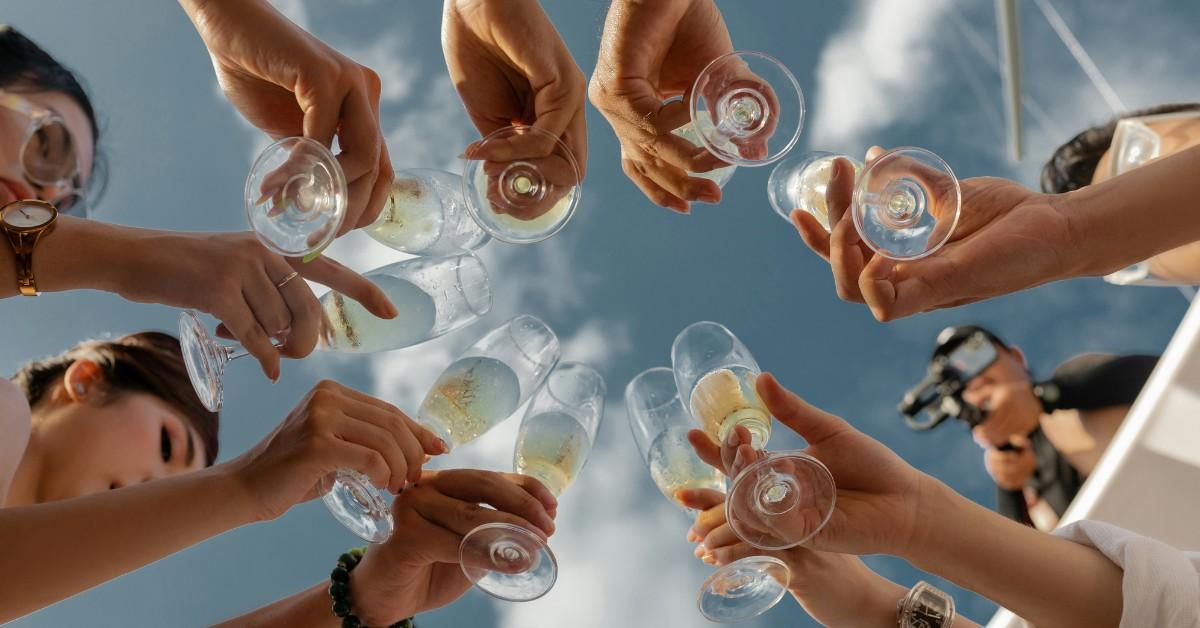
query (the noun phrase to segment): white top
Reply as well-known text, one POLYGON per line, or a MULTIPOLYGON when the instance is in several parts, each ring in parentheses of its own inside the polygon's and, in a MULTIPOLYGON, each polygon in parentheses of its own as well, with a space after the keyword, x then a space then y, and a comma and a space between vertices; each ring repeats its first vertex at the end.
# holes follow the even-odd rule
POLYGON ((1120 627, 1125 628, 1160 627, 1183 628, 1200 628, 1200 553, 1180 550, 1157 540, 1143 536, 1111 524, 1092 520, 1082 520, 1057 529, 1054 534, 1080 544, 1095 548, 1124 570, 1122 587, 1123 609, 1120 627))

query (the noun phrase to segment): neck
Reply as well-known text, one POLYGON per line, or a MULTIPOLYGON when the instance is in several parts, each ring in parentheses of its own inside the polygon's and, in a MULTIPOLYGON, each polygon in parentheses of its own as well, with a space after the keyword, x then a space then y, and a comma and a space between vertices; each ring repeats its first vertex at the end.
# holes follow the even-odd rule
POLYGON ((16 468, 7 494, 3 496, 2 507, 26 506, 42 502, 40 492, 40 479, 42 475, 43 457, 39 441, 38 421, 34 420, 31 428, 30 435, 25 451, 16 468))

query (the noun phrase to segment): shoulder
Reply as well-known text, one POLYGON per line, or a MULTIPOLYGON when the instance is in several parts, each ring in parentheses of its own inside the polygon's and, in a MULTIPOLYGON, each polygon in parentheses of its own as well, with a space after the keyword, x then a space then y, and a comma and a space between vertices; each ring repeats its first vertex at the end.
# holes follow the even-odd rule
POLYGON ((12 382, 5 378, 0 378, 0 487, 6 486, 10 477, 23 455, 30 436, 32 419, 30 408, 22 391, 12 382))

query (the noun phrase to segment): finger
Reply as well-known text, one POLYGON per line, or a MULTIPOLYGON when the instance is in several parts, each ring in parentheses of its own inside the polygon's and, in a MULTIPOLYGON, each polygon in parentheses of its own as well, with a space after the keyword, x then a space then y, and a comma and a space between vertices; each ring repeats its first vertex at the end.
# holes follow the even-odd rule
POLYGON ((402 487, 402 481, 417 482, 421 476, 421 471, 425 458, 425 453, 420 442, 410 429, 410 423, 407 416, 395 409, 385 409, 373 404, 360 401, 347 392, 347 398, 342 407, 342 412, 350 419, 366 422, 383 430, 389 435, 391 441, 403 456, 405 471, 400 477, 402 487))
POLYGON ((737 544, 719 548, 703 555, 700 559, 712 566, 722 567, 741 559, 753 556, 761 556, 767 553, 746 543, 742 542, 737 544))
POLYGON ((724 492, 711 489, 682 489, 677 492, 676 497, 685 507, 696 510, 702 511, 722 505, 727 497, 724 492))
POLYGON ((546 486, 534 478, 526 475, 514 473, 506 473, 500 475, 510 481, 515 483, 522 488, 541 503, 546 509, 551 518, 555 517, 558 503, 557 499, 546 486))
POLYGON ((351 88, 342 102, 339 114, 338 135, 340 151, 337 157, 347 181, 354 181, 372 171, 378 164, 383 142, 377 114, 368 95, 368 87, 361 78, 351 88))
POLYGON ((721 189, 713 180, 689 176, 685 170, 673 165, 658 157, 651 157, 649 161, 641 163, 641 171, 660 187, 664 189, 674 196, 689 201, 698 201, 713 204, 719 203, 722 197, 721 189))
POLYGON ((843 157, 838 157, 834 161, 829 182, 826 189, 826 206, 831 227, 839 223, 849 209, 852 203, 855 180, 855 173, 853 165, 849 160, 843 157))
POLYGON ((372 314, 380 318, 389 319, 395 318, 399 312, 380 288, 368 279, 327 256, 321 256, 307 263, 295 258, 289 258, 292 267, 300 272, 304 278, 326 286, 358 302, 372 314))
POLYGON ((374 185, 365 208, 357 223, 346 228, 343 233, 352 228, 359 228, 368 227, 376 221, 390 194, 395 177, 395 174, 390 162, 390 157, 386 145, 383 145, 381 152, 377 175, 374 181, 374 185))
POLYGON ((720 453, 721 451, 722 468, 728 471, 727 474, 731 476, 736 475, 740 467, 737 463, 737 456, 739 451, 743 445, 748 445, 752 442, 749 430, 745 427, 741 425, 735 425, 733 429, 729 431, 721 445, 720 453))
POLYGON ((877 255, 865 266, 860 284, 865 300, 875 317, 881 321, 893 320, 939 307, 945 304, 945 295, 963 292, 961 275, 954 271, 958 268, 936 257, 901 263, 877 255))
POLYGON ((737 536, 730 525, 726 523, 713 529, 702 541, 703 546, 710 551, 737 544, 743 542, 737 536))
POLYGON ((562 139, 576 159, 581 175, 586 175, 588 159, 588 144, 586 130, 586 119, 585 110, 582 103, 568 127, 562 139))
POLYGON ((414 421, 404 412, 394 405, 376 397, 346 386, 342 386, 342 391, 346 396, 355 401, 372 406, 382 412, 389 417, 389 421, 398 420, 408 425, 408 431, 416 437, 424 453, 432 455, 447 453, 449 449, 448 445, 427 428, 414 421))
POLYGON ((547 535, 553 534, 555 527, 553 520, 548 514, 543 495, 533 484, 541 484, 523 479, 521 485, 497 473, 468 470, 444 471, 437 479, 437 488, 444 494, 459 500, 476 503, 486 503, 499 510, 533 522, 547 535), (542 495, 541 499, 534 494, 542 495))
POLYGON ((238 295, 232 312, 213 312, 241 344, 245 350, 258 360, 265 375, 273 381, 277 381, 280 375, 280 353, 272 343, 267 332, 263 329, 242 295, 238 295))
POLYGON ((825 412, 809 404, 795 394, 782 387, 770 373, 764 373, 757 378, 756 387, 758 393, 772 415, 785 425, 801 436, 812 446, 853 428, 841 418, 825 412))
POLYGON ((724 471, 724 467, 721 458, 721 448, 706 432, 698 429, 693 429, 688 432, 687 436, 688 440, 697 454, 704 462, 717 469, 724 471))
POLYGON ((816 217, 801 209, 794 209, 791 214, 791 219, 805 244, 813 251, 826 261, 830 261, 830 234, 820 223, 816 217))
POLYGON ((299 104, 303 112, 302 128, 304 137, 317 141, 327 148, 332 145, 332 141, 338 125, 338 119, 345 93, 340 91, 334 90, 322 82, 314 84, 308 89, 301 87, 296 90, 299 104))
POLYGON ((334 440, 327 451, 330 456, 330 463, 336 469, 352 470, 368 478, 374 486, 386 490, 389 485, 392 475, 386 457, 374 447, 338 438, 334 440))
POLYGON ((272 288, 282 299, 288 312, 289 323, 281 340, 283 344, 280 348, 281 353, 292 358, 301 358, 310 354, 316 346, 324 321, 323 312, 319 302, 306 282, 294 277, 280 287, 279 283, 294 271, 284 258, 272 256, 267 265, 267 275, 274 280, 272 288))
POLYGON ((414 509, 426 520, 459 535, 464 535, 481 525, 492 523, 502 523, 522 527, 544 538, 553 533, 553 523, 546 514, 542 513, 540 522, 536 519, 532 521, 523 517, 504 510, 487 508, 474 500, 457 499, 441 492, 432 492, 414 504, 414 509))
POLYGON ((270 270, 279 271, 269 262, 251 269, 246 269, 245 280, 242 290, 242 295, 262 329, 278 342, 283 342, 288 339, 292 322, 290 310, 275 283, 285 277, 286 273, 280 274, 277 279, 270 275, 270 270))
POLYGON ((887 152, 883 147, 874 144, 866 153, 865 157, 867 164, 877 159, 887 152))
POLYGON ((726 523, 725 505, 721 504, 699 513, 688 533, 697 537, 703 539, 713 530, 726 523))
POLYGON ((371 476, 376 486, 393 494, 399 493, 404 487, 406 478, 409 474, 408 459, 402 447, 397 443, 394 435, 384 427, 362 419, 355 414, 346 412, 344 407, 339 421, 333 428, 334 435, 348 442, 372 449, 379 453, 385 461, 387 474, 379 477, 371 476))
POLYGON ((622 159, 622 168, 625 173, 652 203, 685 215, 691 211, 687 201, 669 192, 646 175, 641 164, 630 159, 622 159))
MULTIPOLYGON (((393 510, 396 521, 400 519, 400 509, 410 509, 415 516, 406 516, 403 520, 411 523, 406 526, 397 525, 392 535, 384 544, 402 544, 407 543, 419 546, 421 554, 438 563, 457 564, 460 560, 460 547, 463 536, 445 528, 435 521, 431 521, 421 514, 417 507, 417 502, 425 498, 425 494, 417 497, 415 493, 411 499, 407 497, 408 490, 396 500, 393 510)), ((429 494, 437 494, 431 490, 429 494)))
POLYGON ((853 302, 863 302, 863 296, 859 287, 859 281, 865 262, 859 235, 852 221, 840 221, 833 229, 830 240, 830 263, 837 293, 842 300, 853 302))

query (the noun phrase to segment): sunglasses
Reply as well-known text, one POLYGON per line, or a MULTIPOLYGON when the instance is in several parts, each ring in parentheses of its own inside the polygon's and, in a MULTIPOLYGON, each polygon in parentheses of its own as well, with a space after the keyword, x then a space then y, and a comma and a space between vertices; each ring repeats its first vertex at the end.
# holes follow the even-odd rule
POLYGON ((1117 176, 1144 164, 1160 156, 1162 147, 1162 137, 1148 125, 1153 123, 1177 119, 1200 118, 1200 111, 1185 111, 1181 112, 1125 118, 1118 121, 1111 144, 1112 156, 1110 167, 1110 176, 1117 176))
POLYGON ((61 116, 49 109, 42 107, 19 95, 0 91, 0 106, 19 114, 29 120, 20 149, 20 157, 23 173, 28 182, 41 190, 37 199, 52 203, 60 213, 88 218, 90 210, 85 191, 81 184, 78 149, 75 140, 61 116))

